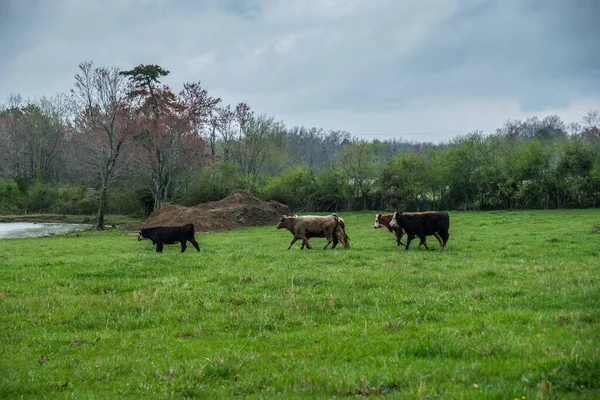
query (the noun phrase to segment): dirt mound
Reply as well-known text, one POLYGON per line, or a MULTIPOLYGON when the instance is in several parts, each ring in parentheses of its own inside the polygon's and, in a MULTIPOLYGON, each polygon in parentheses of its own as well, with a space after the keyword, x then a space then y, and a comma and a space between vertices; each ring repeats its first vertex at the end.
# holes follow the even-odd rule
POLYGON ((287 206, 276 201, 262 202, 248 191, 240 190, 234 192, 225 199, 213 202, 203 203, 193 207, 188 207, 172 204, 165 204, 152 214, 141 226, 146 227, 173 225, 181 225, 193 222, 196 232, 203 232, 222 231, 244 227, 275 225, 282 214, 292 214, 287 206))

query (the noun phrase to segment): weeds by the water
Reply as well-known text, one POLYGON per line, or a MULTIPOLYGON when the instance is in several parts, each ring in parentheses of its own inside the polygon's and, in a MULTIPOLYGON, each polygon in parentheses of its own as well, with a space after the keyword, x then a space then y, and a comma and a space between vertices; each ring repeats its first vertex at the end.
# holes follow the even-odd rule
MULTIPOLYGON (((444 252, 432 241, 430 251, 415 247, 405 252, 388 232, 371 228, 375 213, 342 213, 353 248, 349 250, 286 250, 290 234, 270 227, 196 235, 202 252, 180 252, 180 246, 166 246, 163 254, 157 254, 151 243, 117 230, 39 239, 0 240, 0 398, 70 397, 74 398, 167 397, 231 398, 237 396, 266 397, 360 397, 371 396, 451 398, 499 398, 600 397, 600 285, 600 236, 590 233, 589 220, 598 220, 600 210, 466 213, 451 213, 450 241, 444 252)), ((314 246, 325 239, 312 238, 314 246)))

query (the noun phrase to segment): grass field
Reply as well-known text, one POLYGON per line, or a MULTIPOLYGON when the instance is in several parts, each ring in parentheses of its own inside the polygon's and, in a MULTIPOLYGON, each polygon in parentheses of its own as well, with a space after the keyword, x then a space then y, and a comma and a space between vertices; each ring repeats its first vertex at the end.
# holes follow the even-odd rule
POLYGON ((200 254, 191 246, 181 255, 179 245, 165 246, 164 254, 157 254, 149 241, 138 242, 131 232, 115 230, 36 239, 0 240, 0 398, 231 398, 235 397, 274 398, 360 397, 423 398, 600 398, 600 233, 591 232, 600 222, 600 210, 581 210, 451 213, 450 241, 444 252, 430 236, 430 252, 413 244, 408 252, 395 246, 395 239, 388 231, 372 229, 375 213, 342 213, 353 248, 322 251, 325 239, 310 239, 315 249, 300 251, 300 241, 289 251, 290 232, 269 227, 196 235, 201 247, 200 254))

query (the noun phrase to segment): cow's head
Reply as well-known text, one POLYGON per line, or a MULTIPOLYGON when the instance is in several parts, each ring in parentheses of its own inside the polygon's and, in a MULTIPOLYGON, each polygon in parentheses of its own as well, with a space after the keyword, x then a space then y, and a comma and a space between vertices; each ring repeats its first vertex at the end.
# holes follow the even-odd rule
POLYGON ((392 228, 396 228, 400 227, 399 221, 401 216, 402 216, 402 212, 401 211, 399 212, 395 212, 393 217, 390 223, 390 225, 392 228))
POLYGON ((382 214, 378 214, 376 217, 376 220, 374 226, 375 229, 379 228, 383 228, 385 226, 381 223, 383 218, 382 214))
POLYGON ((145 228, 140 228, 138 234, 138 241, 139 241, 143 240, 146 236, 145 228))
POLYGON ((277 230, 278 229, 286 228, 289 229, 289 223, 291 219, 296 218, 297 218, 297 215, 295 213, 291 215, 282 215, 279 220, 276 226, 277 230))

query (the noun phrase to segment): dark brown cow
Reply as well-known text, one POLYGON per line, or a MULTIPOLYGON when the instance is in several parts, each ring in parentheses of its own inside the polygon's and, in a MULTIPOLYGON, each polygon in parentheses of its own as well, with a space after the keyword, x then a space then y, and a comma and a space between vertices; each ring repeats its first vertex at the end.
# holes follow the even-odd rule
POLYGON ((161 226, 149 228, 140 228, 139 232, 138 241, 140 241, 146 238, 151 240, 156 247, 156 252, 162 253, 164 244, 174 244, 180 241, 181 245, 181 252, 183 252, 187 249, 186 241, 189 241, 200 252, 199 246, 194 236, 194 225, 190 223, 182 226, 161 226))
MULTIPOLYGON (((384 227, 388 229, 388 231, 393 233, 396 238, 397 244, 399 246, 407 247, 401 240, 401 239, 405 232, 401 227, 392 228, 390 224, 393 218, 394 214, 377 214, 376 219, 374 226, 375 229, 384 227)), ((437 234, 438 233, 434 233, 434 235, 438 241, 441 247, 443 244, 441 237, 437 234)), ((419 246, 423 245, 423 241, 420 241, 419 246)))
POLYGON ((313 237, 323 237, 327 239, 327 243, 324 247, 325 250, 333 241, 332 249, 336 247, 337 243, 341 241, 345 248, 348 244, 347 237, 343 228, 343 221, 340 225, 340 219, 335 213, 327 216, 282 216, 276 226, 277 229, 287 228, 292 233, 293 238, 288 247, 288 251, 298 239, 302 239, 303 244, 301 249, 306 248, 311 249, 309 239, 313 237), (338 230, 341 226, 342 230, 338 230))
POLYGON ((401 212, 395 212, 390 225, 392 228, 401 227, 407 233, 408 237, 405 250, 408 250, 410 244, 414 237, 419 237, 424 246, 429 250, 426 241, 426 236, 430 235, 439 234, 443 242, 442 248, 445 248, 449 235, 449 215, 445 212, 430 212, 419 214, 405 214, 401 212))

